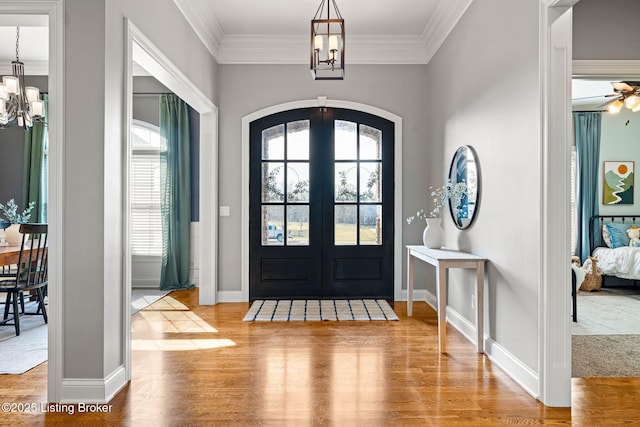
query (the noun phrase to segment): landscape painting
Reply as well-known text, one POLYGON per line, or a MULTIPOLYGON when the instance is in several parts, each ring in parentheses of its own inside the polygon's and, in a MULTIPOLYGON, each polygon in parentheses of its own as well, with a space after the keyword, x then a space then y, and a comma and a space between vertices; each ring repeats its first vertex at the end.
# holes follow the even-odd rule
POLYGON ((626 205, 633 204, 634 180, 634 161, 603 161, 603 205, 626 205))

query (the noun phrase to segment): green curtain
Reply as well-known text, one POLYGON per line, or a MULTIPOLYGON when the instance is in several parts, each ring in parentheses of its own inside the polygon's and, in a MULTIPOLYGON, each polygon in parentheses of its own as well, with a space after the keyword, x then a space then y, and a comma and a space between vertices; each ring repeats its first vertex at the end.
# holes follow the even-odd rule
MULTIPOLYGON (((45 152, 47 141, 47 125, 43 122, 34 122, 33 128, 25 132, 24 155, 23 186, 23 202, 21 209, 26 208, 30 202, 34 202, 35 206, 31 212, 30 222, 35 223, 46 223, 46 201, 47 195, 46 188, 47 176, 45 160, 45 152)), ((48 95, 44 93, 45 117, 48 117, 48 95)))
MULTIPOLYGON (((589 229, 590 218, 599 214, 598 177, 598 171, 600 150, 601 128, 601 112, 573 112, 576 149, 576 167, 577 185, 576 208, 577 212, 576 225, 577 245, 575 253, 584 261, 590 254, 589 229)), ((594 232, 594 236, 600 234, 594 232)))
POLYGON ((190 236, 191 205, 190 176, 190 142, 188 112, 188 105, 177 96, 171 94, 160 96, 160 133, 167 145, 161 149, 161 207, 163 242, 160 289, 184 289, 193 287, 189 280, 190 236))

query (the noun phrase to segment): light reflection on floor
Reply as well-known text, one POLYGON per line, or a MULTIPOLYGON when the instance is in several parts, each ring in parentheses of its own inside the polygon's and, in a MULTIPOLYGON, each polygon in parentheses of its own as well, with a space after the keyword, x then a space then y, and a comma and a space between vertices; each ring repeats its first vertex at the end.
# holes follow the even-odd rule
MULTIPOLYGON (((169 296, 166 296, 137 313, 144 319, 149 330, 155 333, 169 334, 218 333, 218 331, 180 302, 169 296)), ((132 351, 185 351, 211 349, 234 346, 236 345, 232 340, 223 338, 193 338, 189 337, 181 338, 163 338, 151 339, 132 339, 132 351)))

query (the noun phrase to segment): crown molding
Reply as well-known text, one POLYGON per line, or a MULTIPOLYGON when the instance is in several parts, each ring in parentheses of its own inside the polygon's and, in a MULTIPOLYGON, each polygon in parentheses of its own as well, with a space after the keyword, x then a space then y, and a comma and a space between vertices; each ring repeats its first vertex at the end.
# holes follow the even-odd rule
POLYGON ((449 1, 442 1, 438 3, 434 12, 427 24, 422 36, 425 45, 426 53, 425 64, 431 60, 473 1, 474 0, 451 0, 449 1))
POLYGON ((200 7, 201 2, 195 2, 188 0, 173 0, 177 7, 203 43, 205 47, 216 60, 221 42, 225 35, 213 10, 209 7, 200 7))
MULTIPOLYGON (((45 76, 49 74, 49 65, 48 61, 44 60, 35 60, 31 61, 27 60, 23 60, 24 68, 25 75, 34 76, 45 76)), ((12 68, 11 61, 0 61, 0 75, 10 75, 12 72, 12 68)))
MULTIPOLYGON (((224 40, 218 51, 217 61, 221 64, 309 64, 309 41, 293 36, 225 36, 224 40)), ((427 51, 421 36, 398 36, 392 37, 368 36, 347 36, 345 49, 349 57, 349 64, 405 64, 426 63, 427 51)))
POLYGON ((543 2, 546 6, 551 7, 571 7, 575 5, 579 0, 543 0, 543 2))
MULTIPOLYGON (((192 27, 194 31, 217 62, 221 64, 305 64, 309 62, 309 44, 308 35, 235 35, 225 34, 213 10, 205 7, 200 7, 194 2, 187 0, 174 0, 175 4, 192 27), (212 27, 209 22, 215 23, 212 27)), ((350 64, 425 64, 429 62, 467 9, 473 0, 448 0, 439 2, 423 33, 415 36, 351 36, 347 34, 345 48, 350 64)))
POLYGON ((588 77, 615 78, 621 77, 625 78, 640 77, 640 60, 572 60, 572 72, 574 77, 588 77))

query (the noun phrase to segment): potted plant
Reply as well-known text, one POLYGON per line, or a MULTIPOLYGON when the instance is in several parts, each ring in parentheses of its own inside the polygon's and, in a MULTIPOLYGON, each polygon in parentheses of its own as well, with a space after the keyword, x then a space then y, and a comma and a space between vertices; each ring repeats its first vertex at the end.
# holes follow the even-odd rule
POLYGON ((422 209, 416 212, 416 214, 407 218, 407 223, 412 224, 416 218, 423 219, 428 223, 423 232, 423 244, 429 248, 441 248, 443 240, 443 233, 440 215, 443 208, 449 199, 452 203, 455 214, 460 208, 464 197, 467 193, 467 184, 463 181, 454 184, 448 179, 446 184, 437 188, 429 187, 433 198, 434 209, 428 214, 422 209))
POLYGON ((10 225, 5 228, 5 241, 9 244, 13 245, 20 244, 22 240, 21 232, 19 232, 20 224, 27 223, 31 217, 31 212, 35 205, 33 201, 29 203, 28 207, 23 210, 22 213, 18 213, 18 207, 13 198, 11 199, 5 204, 0 203, 0 209, 4 214, 4 218, 10 225))

